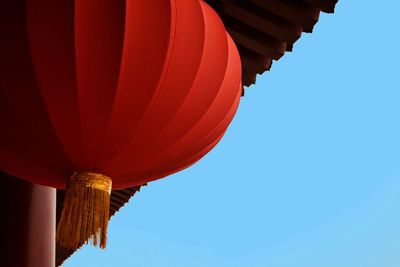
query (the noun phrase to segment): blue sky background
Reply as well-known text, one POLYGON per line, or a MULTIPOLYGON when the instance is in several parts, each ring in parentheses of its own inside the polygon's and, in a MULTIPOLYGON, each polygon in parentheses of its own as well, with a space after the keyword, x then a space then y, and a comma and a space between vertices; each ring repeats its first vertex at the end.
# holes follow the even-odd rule
POLYGON ((225 137, 215 149, 196 165, 180 173, 152 183, 135 196, 110 222, 108 248, 103 251, 86 246, 65 263, 64 267, 80 266, 187 267, 400 267, 400 94, 399 15, 400 1, 351 1, 339 0, 335 15, 322 14, 313 34, 304 34, 296 44, 293 53, 288 53, 278 62, 274 63, 271 71, 258 78, 257 85, 247 89, 236 117, 225 137))

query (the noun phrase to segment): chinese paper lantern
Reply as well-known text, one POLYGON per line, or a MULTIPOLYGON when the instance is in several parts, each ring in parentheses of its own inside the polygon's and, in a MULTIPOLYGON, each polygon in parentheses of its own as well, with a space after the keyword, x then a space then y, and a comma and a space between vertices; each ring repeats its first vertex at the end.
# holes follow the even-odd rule
POLYGON ((238 105, 241 91, 241 64, 237 50, 216 13, 200 0, 78 0, 72 1, 34 0, 3 1, 0 5, 1 26, 0 95, 0 114, 2 125, 0 133, 0 168, 10 174, 34 183, 60 188, 67 188, 66 200, 56 237, 61 246, 74 249, 93 235, 95 244, 105 247, 110 189, 126 188, 164 177, 187 167, 196 162, 215 146, 222 137, 234 115, 238 105))

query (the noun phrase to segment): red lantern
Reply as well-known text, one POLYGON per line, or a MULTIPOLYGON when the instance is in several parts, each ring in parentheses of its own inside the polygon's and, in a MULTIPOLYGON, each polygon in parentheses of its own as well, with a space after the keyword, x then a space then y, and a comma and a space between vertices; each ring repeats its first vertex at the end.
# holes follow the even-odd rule
MULTIPOLYGON (((222 137, 234 115, 238 105, 241 91, 241 64, 237 50, 216 13, 203 2, 196 0, 134 0, 130 1, 90 0, 63 1, 42 0, 4 1, 0 4, 1 27, 0 94, 0 115, 3 129, 0 133, 0 168, 10 174, 39 184, 60 188, 70 187, 76 181, 99 190, 99 186, 85 180, 93 176, 112 177, 112 189, 121 189, 164 177, 187 167, 196 162, 215 146, 222 137), (72 172, 79 172, 74 178, 70 179, 72 172)), ((76 243, 65 246, 75 247, 76 243)), ((84 197, 83 202, 91 202, 84 197)))

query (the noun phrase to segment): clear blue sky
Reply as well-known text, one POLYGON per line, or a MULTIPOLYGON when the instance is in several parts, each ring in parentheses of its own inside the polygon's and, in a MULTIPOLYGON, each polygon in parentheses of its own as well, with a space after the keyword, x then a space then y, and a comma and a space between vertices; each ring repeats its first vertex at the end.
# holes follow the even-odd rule
POLYGON ((304 34, 296 44, 293 53, 288 53, 280 62, 275 62, 271 71, 258 78, 257 85, 247 89, 237 115, 222 142, 208 155, 196 165, 180 173, 150 184, 146 187, 112 219, 109 230, 108 249, 103 251, 86 246, 65 263, 64 267, 93 267, 112 266, 147 267, 400 267, 400 101, 399 2, 394 0, 382 1, 350 1, 340 0, 334 15, 322 14, 313 34, 304 34))

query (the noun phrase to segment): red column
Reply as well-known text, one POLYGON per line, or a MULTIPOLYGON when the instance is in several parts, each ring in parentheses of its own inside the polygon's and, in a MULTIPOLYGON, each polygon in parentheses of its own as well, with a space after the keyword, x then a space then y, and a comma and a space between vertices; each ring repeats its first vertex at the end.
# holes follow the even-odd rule
POLYGON ((9 267, 55 267, 55 236, 56 190, 52 188, 36 185, 30 183, 19 179, 14 178, 0 172, 0 266, 9 267))

